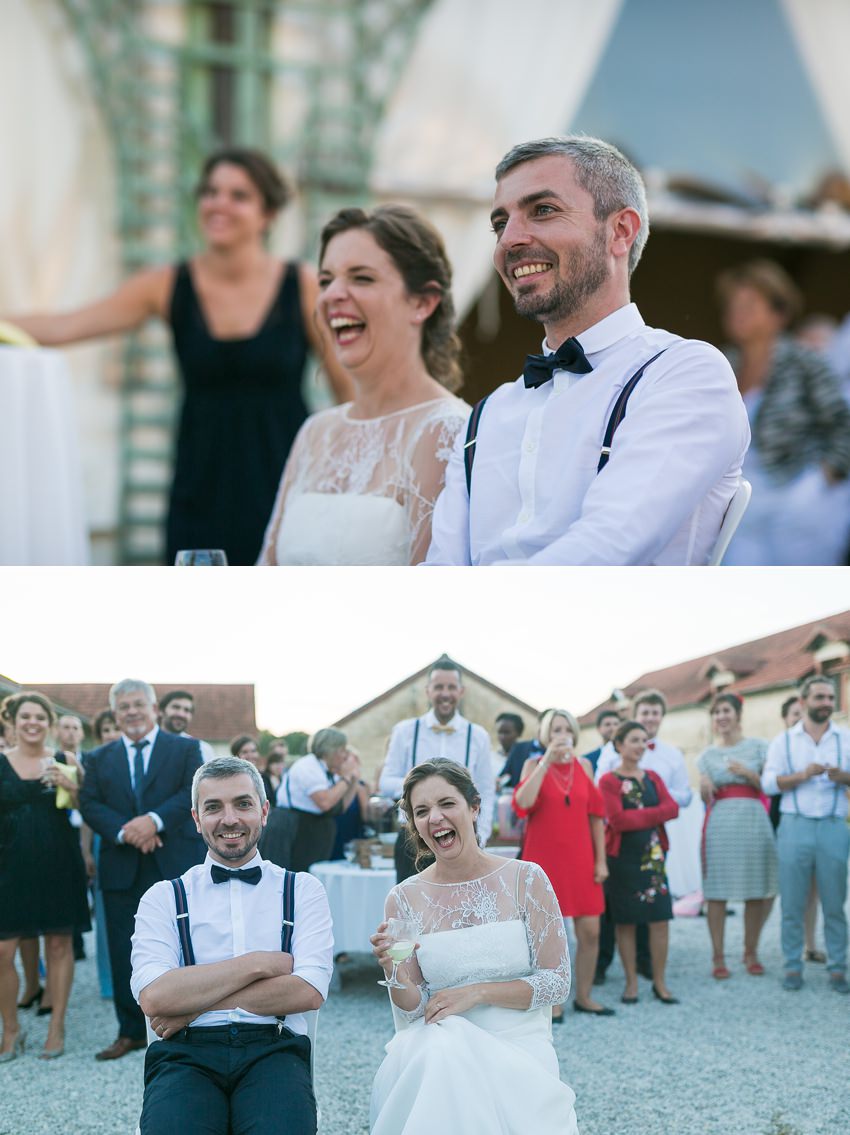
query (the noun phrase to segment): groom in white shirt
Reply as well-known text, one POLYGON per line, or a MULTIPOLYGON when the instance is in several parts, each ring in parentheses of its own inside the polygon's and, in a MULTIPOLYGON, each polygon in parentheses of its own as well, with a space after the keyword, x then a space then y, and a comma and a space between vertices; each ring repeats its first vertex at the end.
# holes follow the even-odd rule
POLYGON ((141 1135, 158 1135, 169 1130, 225 1135, 232 1131, 253 1135, 276 1131, 290 1135, 312 1135, 316 1130, 316 1109, 310 1073, 310 1044, 304 1012, 320 1008, 326 997, 332 970, 332 931, 330 911, 323 887, 312 875, 290 872, 262 859, 255 848, 269 811, 262 780, 254 766, 235 757, 222 757, 199 767, 192 783, 192 817, 209 850, 205 861, 175 880, 156 883, 140 900, 132 949, 132 991, 161 1042, 147 1047, 141 1135))
MULTIPOLYGON (((455 662, 444 655, 431 667, 426 692, 430 708, 423 716, 404 720, 395 725, 391 734, 384 766, 380 778, 379 787, 382 794, 400 799, 405 776, 415 765, 438 758, 453 760, 467 768, 481 797, 481 803, 477 824, 479 844, 485 847, 491 831, 495 788, 490 755, 491 749, 489 734, 482 726, 467 721, 457 710, 464 693, 461 671, 455 662)), ((412 857, 409 853, 404 832, 400 832, 396 844, 396 869, 399 882, 415 873, 412 857)))
POLYGON ((629 298, 629 281, 648 236, 647 204, 641 175, 615 147, 592 137, 545 138, 515 146, 498 164, 492 223, 496 238, 494 263, 520 314, 544 324, 543 355, 529 356, 523 377, 500 387, 473 411, 470 430, 458 437, 434 514, 427 564, 674 565, 707 563, 738 480, 751 433, 732 369, 719 351, 707 344, 648 327, 629 298))

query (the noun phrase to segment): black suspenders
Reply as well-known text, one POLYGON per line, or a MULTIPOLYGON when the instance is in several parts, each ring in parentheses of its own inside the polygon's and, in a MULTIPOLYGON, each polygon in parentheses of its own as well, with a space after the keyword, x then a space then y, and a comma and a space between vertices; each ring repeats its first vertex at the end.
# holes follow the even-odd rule
MULTIPOLYGON (((643 375, 647 367, 668 349, 664 348, 649 359, 630 377, 620 392, 608 420, 605 431, 597 469, 597 475, 603 470, 609 459, 614 434, 625 416, 628 401, 635 387, 643 375)), ((474 406, 469 419, 464 447, 464 461, 468 497, 471 496, 472 473, 480 418, 488 395, 474 406)))
MULTIPOLYGON (((415 767, 417 759, 417 755, 418 741, 421 721, 418 717, 415 721, 412 746, 411 759, 411 768, 415 767)), ((471 750, 472 724, 468 722, 465 753, 464 767, 469 768, 470 754, 471 750)))

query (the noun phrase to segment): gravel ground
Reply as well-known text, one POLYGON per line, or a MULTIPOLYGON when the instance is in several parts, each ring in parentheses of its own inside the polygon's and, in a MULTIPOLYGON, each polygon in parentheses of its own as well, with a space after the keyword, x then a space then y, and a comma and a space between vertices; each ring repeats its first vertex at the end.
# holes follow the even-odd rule
MULTIPOLYGON (((796 994, 781 991, 778 912, 774 912, 765 930, 762 955, 769 975, 749 978, 739 963, 743 918, 729 920, 727 954, 734 975, 729 982, 712 982, 706 920, 680 919, 672 925, 668 983, 683 1004, 669 1007, 653 1001, 648 983, 641 982, 641 1002, 634 1007, 620 1006, 621 976, 616 962, 598 996, 618 1009, 615 1018, 596 1019, 570 1013, 554 1034, 563 1077, 576 1090, 580 1135, 840 1135, 850 1130, 850 999, 830 992, 823 966, 808 966, 803 990, 796 994)), ((106 1064, 94 1063, 93 1054, 117 1034, 111 1003, 99 999, 93 959, 77 963, 65 1057, 52 1063, 35 1059, 46 1035, 46 1019, 22 1013, 29 1039, 25 1057, 0 1068, 0 1135, 50 1135, 69 1130, 78 1135, 133 1135, 141 1105, 143 1052, 106 1064)), ((370 1084, 392 1032, 387 999, 368 958, 358 958, 340 969, 341 989, 332 993, 320 1017, 316 1066, 317 1093, 322 1109, 322 1135, 367 1135, 370 1084)), ((447 1135, 462 1135, 454 1131, 435 1100, 435 1120, 447 1135)))

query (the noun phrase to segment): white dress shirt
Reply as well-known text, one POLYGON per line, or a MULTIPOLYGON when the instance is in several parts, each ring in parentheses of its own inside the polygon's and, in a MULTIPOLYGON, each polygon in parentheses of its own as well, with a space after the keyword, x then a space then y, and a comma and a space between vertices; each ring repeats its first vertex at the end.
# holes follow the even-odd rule
POLYGON ((447 470, 446 484, 434 510, 428 565, 521 563, 559 565, 706 564, 735 488, 751 434, 732 368, 722 354, 710 345, 645 326, 635 304, 627 304, 578 336, 593 369, 588 375, 556 370, 551 382, 526 390, 522 377, 497 389, 488 399, 478 426, 470 505, 463 460, 464 433, 459 435, 447 470), (614 437, 609 463, 598 476, 596 471, 608 419, 621 389, 636 370, 664 347, 666 352, 648 367, 629 399, 627 412, 614 437))
MULTIPOLYGON (((182 877, 186 889, 191 939, 197 965, 229 960, 255 950, 274 951, 281 950, 283 869, 256 854, 244 867, 261 866, 262 878, 255 887, 236 880, 213 884, 210 867, 216 861, 208 854, 203 864, 192 867, 182 877)), ((139 903, 132 943, 132 968, 131 989, 136 1001, 147 986, 164 974, 180 966, 182 957, 176 919, 174 892, 170 881, 159 881, 148 890, 139 903)), ((296 873, 294 894, 293 975, 307 982, 326 999, 332 972, 333 944, 331 916, 324 888, 316 878, 306 873, 296 873)), ((212 1026, 233 1022, 274 1023, 275 1017, 256 1015, 239 1008, 202 1013, 190 1023, 194 1026, 212 1026)), ((307 1026, 303 1014, 286 1014, 286 1025, 293 1033, 306 1034, 307 1026)))
POLYGON ((184 730, 178 736, 198 741, 201 753, 202 762, 207 763, 215 758, 215 753, 211 745, 204 740, 196 738, 184 730))
MULTIPOLYGON (((159 732, 159 725, 154 725, 153 730, 138 740, 147 742, 142 750, 142 759, 145 778, 147 777, 152 751, 159 732)), ((138 742, 134 742, 123 733, 120 738, 123 741, 129 767, 130 780, 134 793, 136 789, 135 780, 135 758, 136 752, 134 745, 138 742)), ((146 814, 154 821, 157 833, 163 832, 164 824, 158 813, 149 810, 146 814)), ((118 833, 117 842, 123 844, 123 830, 118 833)))
MULTIPOLYGON (((643 757, 640 762, 640 768, 652 771, 659 775, 668 791, 681 809, 687 808, 691 802, 693 795, 682 750, 656 738, 649 742, 643 757)), ((596 777, 597 784, 603 775, 618 767, 620 763, 620 757, 612 742, 607 742, 602 748, 597 764, 596 777)))
POLYGON ((320 790, 326 790, 338 782, 340 778, 330 772, 325 762, 310 753, 298 759, 283 775, 277 793, 277 803, 279 807, 290 808, 319 815, 324 811, 312 798, 312 794, 320 790))
MULTIPOLYGON (((419 721, 415 758, 416 765, 440 757, 465 766, 467 739, 470 723, 457 712, 447 724, 448 731, 444 731, 431 708, 423 717, 403 720, 394 726, 390 737, 385 764, 380 779, 380 791, 387 796, 401 797, 403 780, 414 764, 413 742, 416 722, 419 721)), ((486 730, 481 725, 471 724, 468 770, 481 797, 481 806, 478 821, 479 842, 484 847, 491 833, 495 789, 491 760, 491 742, 486 730)))
MULTIPOLYGON (((777 777, 801 772, 812 762, 828 767, 839 767, 844 771, 850 771, 850 731, 831 722, 820 741, 816 742, 805 729, 803 721, 799 721, 788 730, 780 734, 770 743, 762 776, 762 788, 766 795, 776 795, 781 791, 777 784, 777 777)), ((782 792, 779 811, 784 814, 798 814, 808 818, 822 818, 830 816, 846 817, 848 813, 847 786, 829 780, 827 774, 823 773, 804 782, 795 789, 782 792)))

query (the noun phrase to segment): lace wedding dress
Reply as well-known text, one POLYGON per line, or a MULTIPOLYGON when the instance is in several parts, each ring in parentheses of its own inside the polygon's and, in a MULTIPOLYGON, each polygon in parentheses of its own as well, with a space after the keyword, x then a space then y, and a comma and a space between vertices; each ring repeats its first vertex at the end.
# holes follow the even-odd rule
POLYGON ((308 418, 298 434, 286 466, 272 516, 266 532, 260 563, 314 565, 404 565, 422 562, 430 544, 432 508, 444 482, 446 466, 457 434, 465 425, 470 408, 458 398, 448 395, 374 419, 352 418, 350 404, 322 411, 308 418))
POLYGON ((435 1130, 475 1135, 577 1135, 573 1090, 560 1080, 546 1006, 566 1000, 570 983, 569 957, 561 913, 547 877, 535 863, 510 861, 479 880, 456 884, 434 884, 414 876, 396 887, 387 899, 387 916, 413 920, 420 929, 418 959, 425 982, 419 1007, 411 1012, 395 1011, 406 1025, 386 1046, 387 1055, 374 1080, 371 1104, 371 1135, 433 1135, 435 1130), (509 981, 523 979, 531 988, 531 1003, 528 1011, 485 1005, 428 1025, 424 1021, 425 1003, 438 990, 475 983, 509 981))

